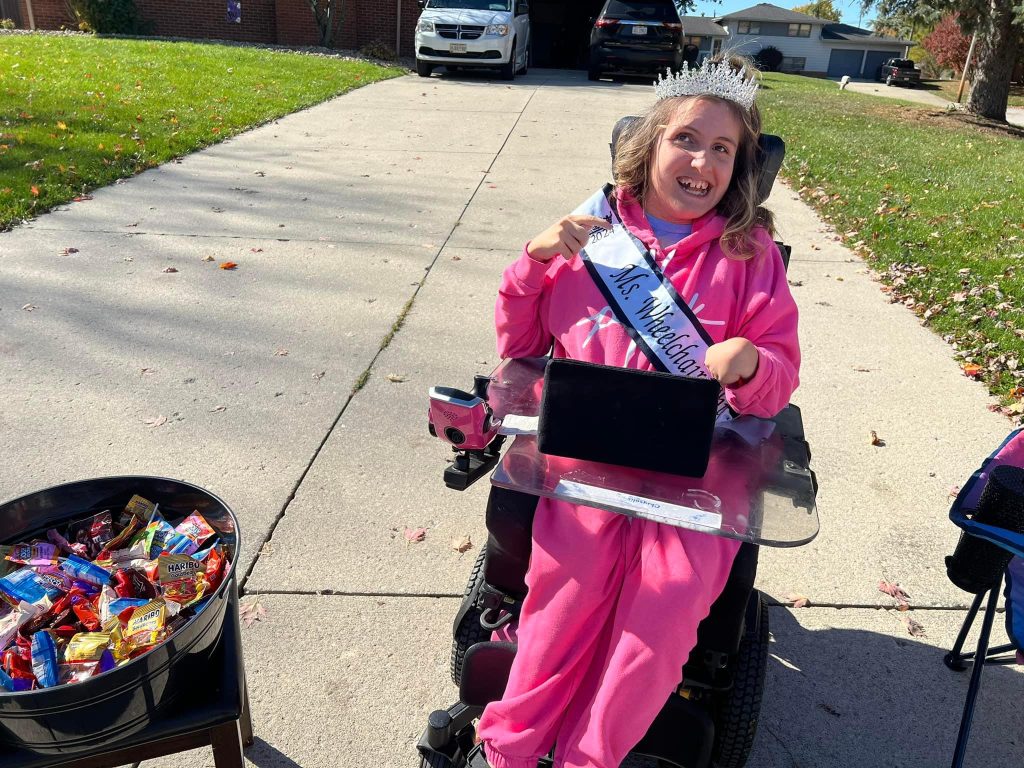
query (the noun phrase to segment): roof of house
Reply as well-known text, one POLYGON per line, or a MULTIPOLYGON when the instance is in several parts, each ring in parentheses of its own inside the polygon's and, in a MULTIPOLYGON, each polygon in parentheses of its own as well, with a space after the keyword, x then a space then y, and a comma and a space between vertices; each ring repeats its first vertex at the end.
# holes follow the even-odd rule
POLYGON ((915 45, 914 41, 898 39, 894 37, 878 35, 870 31, 850 25, 838 23, 828 23, 822 30, 822 39, 851 42, 901 44, 899 45, 915 45))
POLYGON ((687 36, 728 37, 728 31, 708 17, 692 16, 680 16, 684 32, 687 36))
POLYGON ((748 21, 803 23, 832 24, 830 20, 822 19, 783 8, 767 3, 761 3, 749 8, 718 17, 714 20, 719 21, 727 20, 748 21))

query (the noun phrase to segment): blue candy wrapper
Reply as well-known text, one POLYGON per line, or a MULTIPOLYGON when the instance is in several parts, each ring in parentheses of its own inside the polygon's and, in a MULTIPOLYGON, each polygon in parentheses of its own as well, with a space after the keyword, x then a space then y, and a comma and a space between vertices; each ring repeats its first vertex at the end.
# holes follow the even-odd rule
POLYGON ((168 539, 164 547, 164 552, 171 554, 191 555, 198 550, 199 545, 196 541, 185 535, 180 533, 176 533, 168 539))
POLYGON ((143 606, 149 603, 151 599, 125 598, 119 598, 110 602, 108 610, 111 616, 116 616, 129 607, 136 608, 143 606))
POLYGON ((96 674, 100 674, 112 670, 116 665, 116 661, 111 651, 108 649, 104 651, 99 660, 96 674))
POLYGON ((55 599, 61 594, 60 590, 47 584, 30 568, 23 568, 0 579, 0 592, 15 604, 22 602, 33 604, 38 604, 45 598, 55 599))
POLYGON ((31 652, 32 669, 40 686, 44 688, 54 687, 59 684, 59 671, 56 646, 50 633, 46 631, 39 631, 32 636, 31 652))
POLYGON ((109 571, 77 556, 72 555, 61 560, 61 568, 72 578, 96 585, 103 586, 110 583, 112 576, 109 571))

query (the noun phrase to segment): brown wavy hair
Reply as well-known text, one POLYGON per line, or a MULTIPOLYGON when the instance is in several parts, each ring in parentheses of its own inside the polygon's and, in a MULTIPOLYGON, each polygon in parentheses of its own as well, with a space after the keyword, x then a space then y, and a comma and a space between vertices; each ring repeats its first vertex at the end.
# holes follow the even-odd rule
MULTIPOLYGON (((728 107, 741 125, 741 136, 730 183, 716 210, 727 219, 720 243, 727 256, 742 260, 750 259, 758 251, 752 230, 759 226, 774 234, 774 219, 772 213, 757 203, 758 143, 761 132, 761 118, 756 104, 748 111, 735 102, 710 94, 660 99, 624 131, 616 146, 613 174, 615 185, 627 189, 642 206, 649 191, 655 150, 665 129, 681 106, 695 100, 720 103, 728 107)), ((737 71, 746 66, 748 80, 760 75, 749 60, 735 55, 715 57, 712 62, 726 61, 737 71)))

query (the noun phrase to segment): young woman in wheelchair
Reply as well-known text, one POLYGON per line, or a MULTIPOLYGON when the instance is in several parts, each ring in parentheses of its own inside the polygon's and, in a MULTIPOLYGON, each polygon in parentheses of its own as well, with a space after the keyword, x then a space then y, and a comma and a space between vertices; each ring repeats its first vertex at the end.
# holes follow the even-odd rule
MULTIPOLYGON (((496 309, 498 348, 502 357, 554 356, 642 370, 655 369, 609 306, 607 286, 599 286, 581 251, 618 221, 642 246, 706 333, 658 332, 661 354, 691 376, 716 378, 723 386, 722 412, 772 417, 786 405, 798 382, 797 309, 789 290, 783 261, 772 239, 772 214, 756 205, 757 152, 761 121, 754 99, 758 84, 748 63, 733 57, 679 73, 656 84, 657 102, 619 138, 614 164, 615 184, 535 236, 504 273, 496 309)), ((480 745, 468 761, 473 768, 531 768, 554 747, 555 768, 617 768, 648 727, 677 685, 700 623, 725 585, 740 542, 543 497, 536 508, 526 596, 518 622, 518 648, 503 698, 486 707, 477 728, 480 745)), ((652 323, 650 309, 636 318, 652 323)))

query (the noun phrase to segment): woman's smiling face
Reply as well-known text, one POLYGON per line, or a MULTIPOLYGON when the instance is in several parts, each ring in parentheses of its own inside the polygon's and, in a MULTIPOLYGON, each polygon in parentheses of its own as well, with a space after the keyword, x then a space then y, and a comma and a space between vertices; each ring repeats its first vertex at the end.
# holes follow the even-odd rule
POLYGON ((727 191, 732 175, 741 137, 742 126, 730 107, 718 100, 690 99, 681 106, 666 126, 655 147, 650 176, 651 181, 644 208, 659 219, 676 222, 693 221, 715 208, 727 191))

